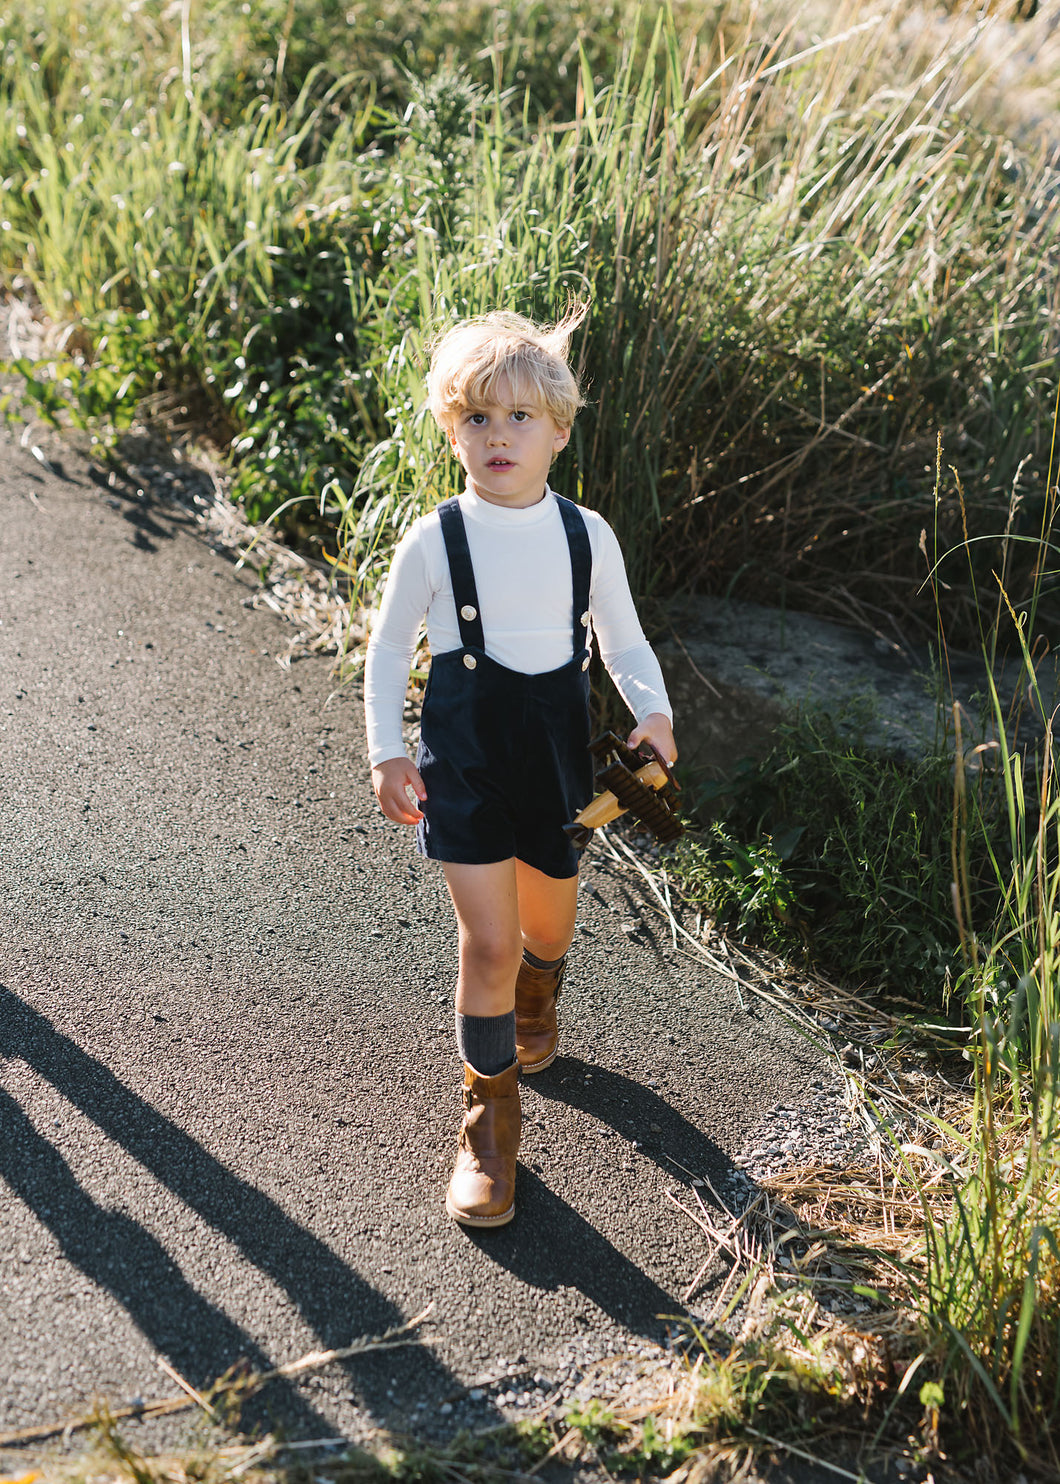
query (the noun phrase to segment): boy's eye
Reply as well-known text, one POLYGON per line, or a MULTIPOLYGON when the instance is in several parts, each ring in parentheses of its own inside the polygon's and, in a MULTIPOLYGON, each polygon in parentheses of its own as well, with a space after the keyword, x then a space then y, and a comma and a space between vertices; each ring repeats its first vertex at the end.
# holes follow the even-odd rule
POLYGON ((469 415, 468 420, 472 425, 479 426, 486 421, 484 413, 474 412, 469 415))
POLYGON ((514 410, 512 413, 512 418, 514 422, 520 423, 528 419, 529 415, 528 413, 522 410, 514 410))

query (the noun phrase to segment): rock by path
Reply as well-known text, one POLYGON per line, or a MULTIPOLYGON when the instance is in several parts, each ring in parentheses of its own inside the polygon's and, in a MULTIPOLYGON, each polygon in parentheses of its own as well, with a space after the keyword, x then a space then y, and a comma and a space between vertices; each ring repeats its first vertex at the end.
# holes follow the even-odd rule
MULTIPOLYGON (((681 1315, 710 1307, 710 1284, 685 1308, 679 1299, 703 1259, 701 1235, 665 1198, 702 1172, 723 1193, 743 1179, 734 1161, 778 1105, 796 1106, 831 1077, 822 1055, 786 1023, 659 937, 631 882, 589 853, 572 970, 564 994, 562 1056, 525 1086, 526 1125, 515 1222, 500 1231, 472 1235, 447 1219, 442 1203, 460 1107, 452 1027, 455 933, 441 875, 374 806, 355 689, 339 689, 327 659, 277 666, 283 625, 245 605, 253 579, 204 542, 192 516, 132 487, 111 487, 72 452, 49 468, 3 433, 0 463, 0 1431, 76 1416, 102 1395, 115 1404, 174 1392, 158 1356, 199 1387, 243 1357, 260 1370, 385 1330, 434 1304, 421 1345, 345 1362, 263 1392, 255 1415, 299 1437, 362 1437, 378 1425, 440 1433, 516 1413, 607 1354, 657 1354, 681 1315)), ((0 1469, 20 1473, 26 1454, 0 1452, 0 1469)), ((151 1434, 178 1437, 183 1421, 151 1434)))

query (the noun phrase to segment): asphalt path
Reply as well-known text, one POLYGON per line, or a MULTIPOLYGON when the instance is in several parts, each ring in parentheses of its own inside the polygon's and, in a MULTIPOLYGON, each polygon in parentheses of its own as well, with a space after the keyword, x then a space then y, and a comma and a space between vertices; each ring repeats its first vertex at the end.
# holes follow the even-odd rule
POLYGON ((0 1430, 76 1417, 101 1396, 116 1405, 175 1392, 159 1357, 200 1388, 242 1358, 259 1371, 384 1331, 434 1305, 418 1345, 334 1364, 297 1381, 272 1383, 256 1404, 258 1419, 298 1437, 362 1437, 376 1426, 430 1432, 490 1419, 550 1392, 600 1356, 655 1354, 688 1315, 708 1309, 722 1269, 684 1305, 680 1302, 706 1251, 703 1234, 667 1199, 704 1173, 721 1193, 741 1180, 731 1161, 774 1106, 797 1097, 825 1071, 821 1055, 778 1016, 674 948, 635 885, 593 846, 584 871, 580 923, 562 1003, 562 1053, 550 1070, 524 1082, 525 1131, 513 1224, 477 1235, 450 1222, 442 1203, 459 1120, 459 1074, 451 1025, 456 936, 440 870, 415 855, 410 834, 382 819, 371 792, 359 695, 321 657, 282 668, 283 622, 245 605, 255 580, 208 544, 191 514, 99 472, 68 450, 44 465, 10 433, 0 437, 0 1430))

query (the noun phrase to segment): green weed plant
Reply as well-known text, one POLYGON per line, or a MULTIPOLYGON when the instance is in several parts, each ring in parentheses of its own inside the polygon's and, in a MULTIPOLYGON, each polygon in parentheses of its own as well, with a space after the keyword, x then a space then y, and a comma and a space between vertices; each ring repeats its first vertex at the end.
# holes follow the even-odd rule
MULTIPOLYGON (((777 729, 774 745, 762 762, 744 764, 733 776, 699 791, 709 825, 680 844, 674 866, 703 902, 732 927, 854 987, 886 992, 909 1009, 945 1012, 961 973, 960 938, 952 902, 953 763, 942 736, 919 757, 871 749, 854 717, 806 707, 777 729)), ((996 898, 995 882, 987 866, 987 843, 997 826, 997 795, 989 781, 978 789, 967 854, 979 864, 967 881, 977 905, 996 898)))
MULTIPOLYGON (((1041 685, 1026 616, 1009 609, 1028 678, 1028 691, 1044 722, 1044 737, 1033 754, 1010 744, 1006 713, 995 687, 992 696, 1000 743, 999 769, 1006 806, 1007 840, 990 851, 1001 906, 983 927, 970 904, 967 817, 976 808, 959 786, 957 827, 954 833, 954 876, 966 969, 965 986, 976 1034, 972 1050, 974 1099, 970 1121, 956 1142, 957 1153, 945 1171, 953 1202, 945 1218, 925 1205, 928 1265, 923 1308, 938 1338, 941 1360, 939 1382, 954 1413, 987 1418, 976 1430, 986 1434, 992 1421, 1003 1425, 1024 1458, 1048 1472, 1060 1469, 1060 1007, 1060 806, 1050 692, 1041 685)), ((1050 526, 1042 543, 1052 559, 1054 545, 1050 526)))

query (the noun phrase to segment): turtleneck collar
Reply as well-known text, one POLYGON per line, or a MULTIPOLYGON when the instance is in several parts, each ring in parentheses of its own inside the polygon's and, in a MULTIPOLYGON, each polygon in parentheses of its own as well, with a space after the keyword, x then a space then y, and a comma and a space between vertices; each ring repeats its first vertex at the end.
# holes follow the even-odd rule
POLYGON ((498 505, 483 499, 467 486, 459 498, 461 510, 466 516, 483 524, 496 526, 517 524, 522 527, 528 527, 548 518, 556 505, 554 493, 547 484, 542 499, 527 507, 513 508, 498 505))

